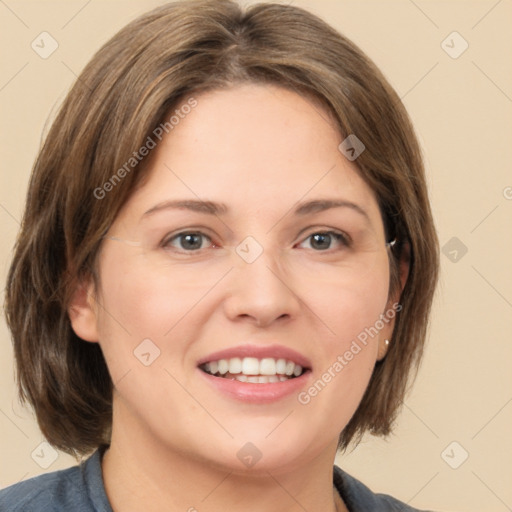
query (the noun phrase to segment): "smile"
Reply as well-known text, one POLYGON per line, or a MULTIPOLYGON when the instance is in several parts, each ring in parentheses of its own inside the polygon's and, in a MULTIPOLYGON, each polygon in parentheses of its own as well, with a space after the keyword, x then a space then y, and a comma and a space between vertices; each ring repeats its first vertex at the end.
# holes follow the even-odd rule
POLYGON ((227 359, 221 359, 213 361, 209 361, 199 366, 201 370, 210 375, 221 378, 256 384, 264 384, 282 382, 301 376, 304 371, 303 367, 299 364, 293 361, 282 358, 277 359, 269 357, 262 358, 250 357, 239 358, 238 357, 227 359))

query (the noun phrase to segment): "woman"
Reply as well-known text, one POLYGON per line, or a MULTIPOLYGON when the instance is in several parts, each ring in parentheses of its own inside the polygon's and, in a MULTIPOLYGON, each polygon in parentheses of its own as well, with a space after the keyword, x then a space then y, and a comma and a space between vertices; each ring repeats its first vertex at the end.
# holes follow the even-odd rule
POLYGON ((145 510, 259 510, 357 511, 414 510, 391 496, 378 495, 333 464, 336 452, 358 442, 364 433, 389 434, 409 381, 421 357, 438 268, 438 248, 418 145, 401 101, 377 69, 358 48, 319 19, 299 8, 274 4, 252 6, 245 11, 231 0, 196 0, 167 4, 130 23, 94 56, 67 97, 34 166, 23 223, 8 279, 6 313, 13 337, 21 395, 33 405, 42 431, 52 445, 76 456, 93 455, 77 467, 22 482, 0 492, 1 510, 111 510, 123 512, 145 510))

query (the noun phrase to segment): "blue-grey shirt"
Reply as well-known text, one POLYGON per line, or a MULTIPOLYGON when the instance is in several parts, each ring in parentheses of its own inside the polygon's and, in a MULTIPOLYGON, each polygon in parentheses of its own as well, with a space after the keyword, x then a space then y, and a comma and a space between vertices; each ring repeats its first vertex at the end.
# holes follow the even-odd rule
MULTIPOLYGON (((0 491, 0 512, 112 512, 105 490, 102 476, 100 451, 96 451, 91 457, 78 466, 41 475, 13 485, 0 491)), ((334 484, 350 512, 420 512, 388 495, 374 493, 367 487, 343 471, 338 467, 334 465, 334 484)))

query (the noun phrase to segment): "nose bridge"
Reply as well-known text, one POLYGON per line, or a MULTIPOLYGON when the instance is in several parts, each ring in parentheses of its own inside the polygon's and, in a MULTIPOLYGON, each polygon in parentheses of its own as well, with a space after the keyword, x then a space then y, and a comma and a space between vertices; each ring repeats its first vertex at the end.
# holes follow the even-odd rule
POLYGON ((279 250, 271 247, 266 247, 252 236, 247 236, 235 249, 234 269, 231 277, 234 281, 230 296, 226 299, 228 312, 232 317, 241 315, 254 317, 259 323, 270 323, 273 319, 286 315, 292 316, 297 313, 300 301, 296 295, 290 275, 285 272, 280 260, 279 250))
POLYGON ((235 248, 240 261, 236 262, 236 270, 240 277, 242 285, 245 281, 252 287, 266 288, 270 287, 275 294, 283 287, 289 291, 290 284, 285 286, 286 281, 291 278, 285 274, 280 256, 279 248, 274 247, 269 243, 263 244, 259 242, 252 236, 248 236, 235 248))

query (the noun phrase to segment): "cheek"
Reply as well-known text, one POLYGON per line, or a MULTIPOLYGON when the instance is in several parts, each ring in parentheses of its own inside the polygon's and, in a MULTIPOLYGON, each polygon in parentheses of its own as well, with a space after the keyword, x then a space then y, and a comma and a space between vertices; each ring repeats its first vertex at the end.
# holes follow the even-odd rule
POLYGON ((139 345, 148 338, 156 345, 155 352, 165 356, 155 361, 158 367, 163 363, 183 366, 188 342, 199 337, 202 322, 193 320, 198 316, 205 317, 204 307, 208 301, 208 292, 223 284, 218 282, 227 271, 223 266, 203 270, 196 265, 173 265, 160 255, 129 249, 114 243, 102 255, 100 261, 102 290, 99 311, 99 330, 100 342, 114 380, 139 363, 135 358, 139 345))
POLYGON ((109 252, 105 252, 100 262, 103 306, 102 327, 109 328, 114 323, 128 331, 132 337, 151 336, 161 337, 173 326, 176 321, 186 313, 200 297, 205 284, 197 277, 198 273, 191 270, 177 270, 160 262, 156 265, 144 252, 137 250, 122 250, 117 246, 113 246, 109 252))
POLYGON ((339 416, 339 423, 332 427, 334 433, 338 427, 345 425, 357 408, 372 375, 378 352, 379 331, 374 327, 380 325, 381 314, 385 313, 388 296, 389 275, 386 258, 366 275, 364 279, 346 279, 337 281, 333 279, 329 287, 317 288, 314 294, 310 294, 310 305, 315 311, 319 311, 323 322, 329 329, 323 330, 329 333, 317 341, 323 348, 322 366, 318 371, 312 386, 301 397, 300 403, 306 404, 310 402, 322 409, 335 410, 339 416))
POLYGON ((152 349, 155 354, 162 350, 162 341, 164 336, 185 313, 187 301, 182 290, 178 293, 173 293, 178 286, 176 282, 171 283, 163 274, 152 271, 141 259, 134 250, 129 251, 112 242, 102 256, 100 261, 101 275, 101 294, 98 312, 98 327, 100 342, 114 382, 135 364, 140 362, 135 359, 139 345, 149 339, 157 347, 152 349))
POLYGON ((367 329, 373 326, 384 312, 388 301, 389 283, 389 271, 387 258, 385 254, 362 276, 355 273, 338 273, 334 270, 323 276, 323 280, 314 287, 310 283, 307 295, 309 303, 328 329, 329 334, 327 338, 329 347, 338 350, 348 348, 350 341, 355 339, 367 329))

